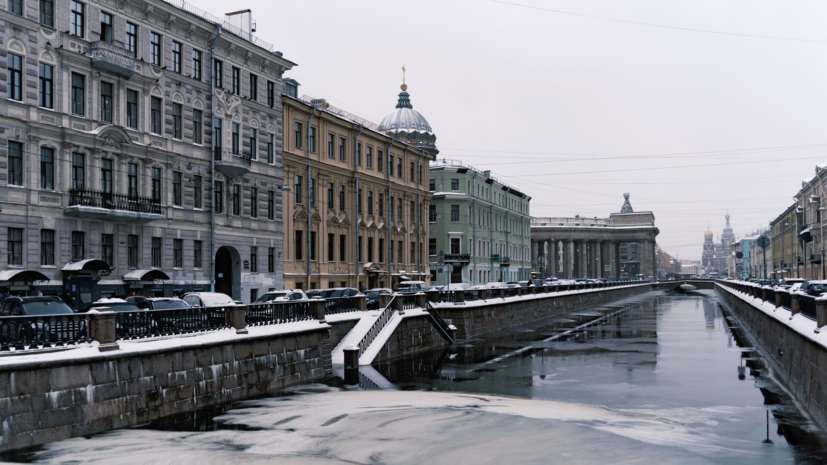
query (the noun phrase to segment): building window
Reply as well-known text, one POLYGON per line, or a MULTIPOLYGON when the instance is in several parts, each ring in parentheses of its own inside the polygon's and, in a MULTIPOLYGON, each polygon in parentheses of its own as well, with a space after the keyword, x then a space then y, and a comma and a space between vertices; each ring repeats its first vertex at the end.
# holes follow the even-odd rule
POLYGON ((127 240, 127 264, 128 268, 134 269, 138 267, 139 248, 139 239, 137 235, 128 235, 127 240))
POLYGON ((202 176, 198 175, 194 175, 192 179, 193 187, 193 193, 194 209, 201 209, 203 197, 202 192, 202 187, 203 181, 202 176))
POLYGON ((101 191, 110 195, 113 191, 113 164, 111 159, 101 159, 101 191))
POLYGON ((346 262, 346 251, 347 253, 346 240, 347 236, 345 235, 339 235, 339 261, 342 262, 346 262))
POLYGON ((357 214, 361 214, 362 212, 362 190, 360 187, 357 192, 357 214))
POLYGON ((397 220, 402 221, 403 221, 403 213, 402 198, 397 198, 397 209, 398 215, 397 220))
POLYGON ((409 222, 413 223, 417 222, 416 213, 415 203, 414 201, 410 201, 410 213, 409 222))
POLYGON ((158 237, 151 237, 151 266, 155 268, 162 268, 162 238, 158 237))
POLYGON ((138 129, 138 119, 139 97, 138 91, 130 89, 127 89, 126 94, 126 124, 128 128, 136 130, 138 129))
POLYGON ((378 242, 378 259, 379 263, 384 262, 384 254, 385 250, 384 245, 384 239, 379 237, 378 242))
POLYGON ((22 266, 23 234, 23 229, 17 228, 7 228, 8 265, 17 266, 22 266))
POLYGON ((158 135, 162 135, 162 101, 160 98, 152 96, 151 101, 151 127, 150 129, 151 133, 158 135))
POLYGON ((9 12, 15 15, 22 16, 23 14, 23 0, 8 0, 7 8, 9 12))
POLYGON ((274 163, 274 135, 269 133, 267 135, 267 161, 270 165, 274 163))
POLYGON ((113 95, 113 85, 110 83, 101 81, 100 86, 100 118, 102 122, 112 123, 113 95))
POLYGON ((309 129, 308 138, 309 138, 308 142, 309 150, 312 154, 316 152, 316 139, 315 141, 316 129, 310 125, 309 129))
POLYGON ((218 118, 213 118, 213 132, 212 139, 213 149, 214 153, 213 158, 217 160, 221 160, 222 150, 223 128, 223 123, 222 119, 218 118))
POLYGON ((197 269, 202 268, 203 264, 202 260, 203 252, 202 254, 203 246, 201 240, 193 240, 193 267, 197 269))
POLYGON ((133 56, 136 55, 137 50, 138 32, 138 26, 132 23, 127 22, 126 25, 126 43, 125 41, 126 48, 133 56))
POLYGON ((361 167, 362 163, 362 145, 360 141, 358 144, 357 142, 356 155, 356 165, 361 167))
POLYGON ((258 271, 257 262, 257 247, 255 246, 251 246, 250 251, 250 272, 255 273, 259 272, 258 271))
POLYGON ((339 140, 339 160, 344 162, 345 160, 346 162, 346 141, 345 139, 340 137, 339 140))
POLYGON ((23 186, 23 144, 18 142, 10 141, 8 143, 8 184, 15 186, 23 186))
POLYGON ((435 179, 430 179, 429 182, 429 189, 431 192, 435 192, 436 188, 435 187, 435 179))
POLYGON ((240 190, 241 186, 238 184, 232 184, 231 189, 231 199, 232 215, 239 216, 241 215, 240 200, 240 190))
POLYGON ((450 241, 450 248, 451 254, 460 254, 460 238, 451 238, 450 241))
POLYGON ((275 95, 275 83, 271 81, 267 81, 267 105, 272 108, 274 106, 275 102, 274 103, 275 95))
POLYGON ((240 155, 240 127, 239 123, 234 122, 232 123, 231 142, 231 148, 232 154, 236 155, 240 155))
POLYGON ((8 71, 7 72, 7 84, 8 88, 7 93, 8 98, 13 100, 22 101, 22 57, 9 53, 7 60, 8 71))
POLYGON ((429 204, 429 223, 435 223, 437 219, 436 205, 431 204, 430 206, 429 204))
POLYGON ((403 174, 402 165, 403 167, 402 159, 403 158, 399 157, 397 159, 397 174, 398 178, 402 179, 403 178, 403 174))
POLYGON ((73 231, 71 235, 71 255, 72 261, 81 260, 85 259, 85 233, 81 231, 73 231))
POLYGON ((39 0, 39 16, 41 25, 52 28, 54 27, 54 4, 53 0, 39 0))
POLYGON ((327 256, 328 262, 333 262, 335 254, 335 234, 330 233, 328 234, 327 249, 327 256))
POLYGON ((316 180, 312 178, 309 181, 309 191, 308 198, 309 196, 308 202, 311 207, 315 207, 316 205, 316 180))
POLYGON ((412 182, 415 178, 415 164, 416 163, 412 162, 410 164, 410 178, 409 178, 412 182))
POLYGON ((101 12, 100 25, 100 40, 107 43, 112 43, 113 29, 113 20, 112 15, 106 12, 101 12))
POLYGON ((339 188, 339 210, 341 211, 345 211, 346 198, 345 187, 344 185, 340 185, 339 188))
POLYGON ((53 108, 53 66, 41 63, 39 66, 39 106, 51 109, 53 108))
POLYGON ((81 153, 72 153, 72 189, 82 190, 84 188, 85 174, 85 155, 81 153))
POLYGON ((85 27, 85 4, 82 3, 75 0, 71 0, 70 28, 70 33, 75 36, 82 38, 84 37, 85 27))
POLYGON ((162 62, 161 47, 161 36, 154 32, 150 32, 150 50, 151 64, 160 67, 162 62))
POLYGON ((250 99, 254 101, 258 101, 258 76, 252 73, 249 75, 250 95, 250 99))
POLYGON ((177 171, 173 171, 172 175, 173 193, 173 206, 182 206, 182 173, 177 171))
POLYGON ((389 152, 388 157, 387 163, 388 173, 391 178, 392 177, 394 176, 393 156, 389 152))
POLYGON ((193 123, 193 144, 202 144, 202 122, 203 118, 202 114, 202 110, 193 109, 193 115, 192 119, 193 123))
POLYGON ((231 84, 232 88, 231 92, 236 95, 240 95, 240 69, 236 67, 232 67, 232 79, 231 84))
POLYGON ((257 130, 254 128, 250 128, 249 133, 249 139, 251 158, 253 160, 257 160, 257 130))
POLYGON ((40 169, 41 179, 40 188, 43 189, 54 190, 54 149, 47 147, 41 147, 41 152, 40 169))
POLYGON ((384 196, 381 192, 378 195, 378 215, 381 217, 385 216, 384 215, 384 196))
POLYGON ((133 199, 138 197, 138 165, 130 162, 127 166, 128 186, 128 196, 133 199))
POLYGON ((275 273, 275 248, 273 247, 269 247, 268 250, 268 273, 275 273))
POLYGON ((295 142, 294 144, 296 149, 302 149, 302 144, 303 130, 302 123, 298 122, 295 122, 294 125, 295 142))
POLYGON ((303 260, 303 231, 297 230, 295 233, 295 260, 303 260))
POLYGON ((202 79, 202 52, 199 50, 193 49, 193 54, 192 63, 193 73, 192 75, 193 79, 200 80, 202 79))
POLYGON ((451 222, 459 222, 460 218, 459 209, 459 205, 451 205, 451 222))
POLYGON ((411 241, 410 246, 410 263, 414 264, 417 260, 416 259, 417 254, 416 253, 416 243, 411 241))
POLYGON ((250 191, 251 192, 250 197, 251 208, 250 213, 251 218, 258 218, 258 188, 253 187, 250 191))
POLYGON ((151 198, 153 202, 161 203, 161 181, 162 183, 161 169, 153 167, 151 170, 151 198))
POLYGON ((328 183, 327 186, 327 208, 331 210, 335 208, 334 199, 334 184, 332 183, 328 183))
POLYGON ((219 181, 215 181, 213 205, 214 212, 219 214, 223 212, 223 183, 219 181))
POLYGON ((366 146, 366 165, 367 169, 372 169, 372 147, 368 146, 367 148, 366 146))
POLYGON ((76 73, 72 73, 72 114, 79 116, 85 116, 85 76, 76 73))
POLYGON ((181 74, 181 49, 182 47, 180 43, 173 41, 172 44, 172 58, 173 72, 181 74))
POLYGON ((380 149, 377 152, 377 169, 379 173, 383 172, 383 153, 380 149))
POLYGON ((223 62, 219 60, 213 60, 213 76, 214 84, 216 88, 223 89, 223 62))
POLYGON ((368 211, 368 215, 373 215, 374 210, 373 203, 373 191, 368 191, 367 204, 368 211))
POLYGON ((112 234, 102 234, 101 239, 101 247, 102 255, 101 259, 105 262, 111 267, 114 267, 114 240, 112 234))
POLYGON ((294 179, 295 199, 295 204, 302 204, 302 176, 297 175, 294 179))
POLYGON ((401 264, 402 262, 403 264, 403 241, 399 240, 398 242, 397 240, 397 262, 401 264))
POLYGON ((459 191, 459 179, 451 179, 451 190, 454 191, 459 191))
POLYGON ((172 108, 173 130, 173 138, 178 140, 182 140, 182 122, 183 112, 182 105, 177 103, 173 103, 172 108))
POLYGON ((369 262, 373 262, 374 254, 374 238, 370 237, 368 237, 367 242, 367 261, 369 262))
POLYGON ((267 214, 268 220, 274 220, 275 193, 274 191, 268 191, 267 210, 267 214))
POLYGON ((183 268, 183 239, 173 239, 173 268, 177 268, 179 269, 183 268))
POLYGON ((315 261, 317 258, 316 252, 317 250, 317 235, 316 231, 311 231, 310 234, 310 257, 311 261, 315 261))
POLYGON ((44 229, 40 233, 40 266, 55 266, 55 261, 54 257, 55 255, 54 250, 55 237, 54 230, 44 229))

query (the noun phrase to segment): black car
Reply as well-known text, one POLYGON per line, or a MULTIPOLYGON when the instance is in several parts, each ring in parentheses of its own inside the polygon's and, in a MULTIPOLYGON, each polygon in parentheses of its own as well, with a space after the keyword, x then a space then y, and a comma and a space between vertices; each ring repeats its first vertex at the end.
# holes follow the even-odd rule
POLYGON ((159 332, 159 328, 158 324, 146 310, 140 308, 135 304, 119 298, 102 299, 91 304, 90 310, 98 310, 102 308, 107 308, 117 313, 116 322, 116 334, 117 338, 145 337, 159 332))
POLYGON ((393 293, 391 289, 385 288, 377 288, 369 290, 365 293, 366 297, 366 310, 376 310, 380 308, 379 295, 392 295, 393 293))
POLYGON ((160 297, 158 298, 151 298, 138 302, 138 308, 146 310, 168 310, 161 312, 153 312, 154 320, 159 324, 159 329, 163 332, 173 332, 192 331, 209 329, 210 325, 206 309, 200 308, 193 308, 183 300, 173 297, 160 297))
POLYGON ((87 329, 85 317, 76 313, 63 300, 55 296, 46 296, 42 297, 7 297, 0 306, 0 316, 19 317, 25 318, 9 318, 3 321, 0 327, 0 342, 4 343, 27 346, 79 342, 87 339, 87 329))
POLYGON ((827 292, 827 281, 810 281, 808 280, 803 283, 799 289, 799 291, 803 292, 809 295, 817 297, 823 293, 827 292))

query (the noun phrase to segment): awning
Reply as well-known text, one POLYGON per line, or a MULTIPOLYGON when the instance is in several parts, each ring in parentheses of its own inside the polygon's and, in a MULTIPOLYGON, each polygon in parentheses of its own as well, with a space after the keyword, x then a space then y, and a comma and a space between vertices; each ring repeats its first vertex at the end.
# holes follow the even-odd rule
POLYGON ((69 263, 62 268, 62 271, 111 271, 110 266, 104 261, 97 259, 86 259, 84 260, 78 260, 69 263))
POLYGON ((170 278, 167 274, 160 270, 134 270, 127 273, 123 276, 123 281, 144 281, 165 280, 169 280, 170 278))
POLYGON ((21 282, 30 283, 36 281, 49 281, 49 278, 41 272, 21 269, 17 270, 6 270, 0 271, 0 282, 21 282))

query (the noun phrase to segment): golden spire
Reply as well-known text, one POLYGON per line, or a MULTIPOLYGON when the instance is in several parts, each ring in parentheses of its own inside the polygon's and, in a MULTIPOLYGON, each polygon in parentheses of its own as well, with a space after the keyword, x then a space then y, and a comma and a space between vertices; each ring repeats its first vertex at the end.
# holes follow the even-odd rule
POLYGON ((402 69, 403 73, 403 84, 401 85, 401 89, 402 91, 406 91, 407 90, 407 86, 405 83, 405 75, 406 69, 404 65, 403 65, 402 69))

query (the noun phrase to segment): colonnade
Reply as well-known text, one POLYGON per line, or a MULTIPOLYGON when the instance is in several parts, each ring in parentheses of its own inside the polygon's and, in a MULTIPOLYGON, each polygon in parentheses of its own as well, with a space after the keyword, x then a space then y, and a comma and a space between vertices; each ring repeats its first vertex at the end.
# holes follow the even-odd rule
POLYGON ((553 277, 562 278, 620 278, 620 243, 638 242, 640 246, 639 250, 640 258, 640 272, 645 276, 655 276, 655 241, 648 239, 643 240, 635 239, 625 240, 581 239, 567 238, 559 239, 532 239, 532 256, 535 269, 539 270, 543 278, 553 277))

